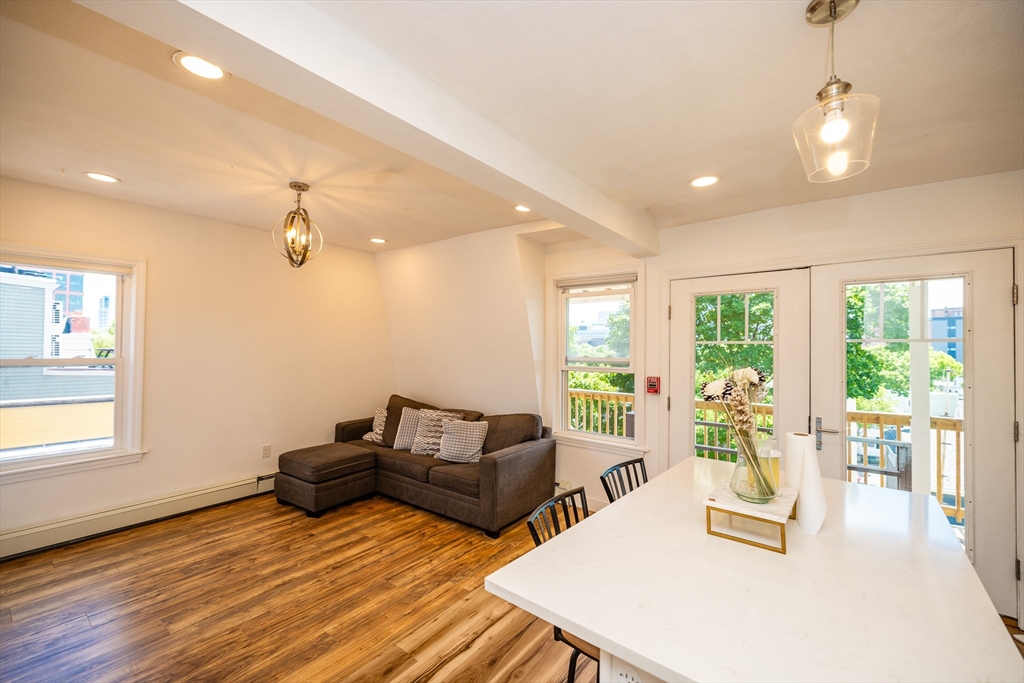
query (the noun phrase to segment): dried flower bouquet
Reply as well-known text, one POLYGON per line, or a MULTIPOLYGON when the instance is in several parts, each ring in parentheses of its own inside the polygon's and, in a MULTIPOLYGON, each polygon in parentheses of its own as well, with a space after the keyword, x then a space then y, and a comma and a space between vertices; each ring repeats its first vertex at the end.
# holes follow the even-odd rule
POLYGON ((729 424, 734 431, 738 449, 745 461, 750 473, 753 489, 757 499, 762 499, 766 502, 777 494, 776 484, 768 465, 758 457, 758 438, 753 406, 765 398, 767 391, 767 379, 765 373, 755 368, 747 367, 733 371, 729 377, 711 382, 707 382, 702 385, 702 393, 705 400, 719 403, 726 415, 729 424))

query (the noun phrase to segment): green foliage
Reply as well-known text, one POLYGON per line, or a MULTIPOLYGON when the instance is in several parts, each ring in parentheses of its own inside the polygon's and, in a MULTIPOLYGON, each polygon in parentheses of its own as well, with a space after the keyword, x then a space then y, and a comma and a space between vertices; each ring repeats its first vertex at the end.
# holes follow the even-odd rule
POLYGON ((930 348, 929 353, 930 376, 932 388, 935 388, 936 382, 946 380, 953 381, 963 377, 963 365, 947 354, 930 348))
POLYGON ((115 327, 116 321, 111 321, 106 330, 92 330, 91 334, 93 347, 94 351, 94 355, 98 355, 100 349, 113 349, 115 342, 115 327))
MULTIPOLYGON (((609 333, 605 344, 594 346, 587 343, 580 343, 577 338, 578 326, 569 326, 567 343, 568 347, 567 352, 570 357, 583 358, 600 358, 605 357, 628 358, 630 351, 630 311, 628 302, 622 302, 618 310, 608 316, 609 333)), ((628 393, 635 393, 635 379, 632 373, 577 372, 570 372, 569 388, 628 393)))
POLYGON ((869 398, 858 397, 855 399, 856 405, 856 409, 860 411, 883 412, 896 412, 896 402, 881 389, 875 397, 869 398))
POLYGON ((616 312, 609 315, 607 322, 609 333, 606 340, 606 344, 611 350, 613 356, 625 358, 630 356, 630 306, 629 301, 623 301, 616 312))

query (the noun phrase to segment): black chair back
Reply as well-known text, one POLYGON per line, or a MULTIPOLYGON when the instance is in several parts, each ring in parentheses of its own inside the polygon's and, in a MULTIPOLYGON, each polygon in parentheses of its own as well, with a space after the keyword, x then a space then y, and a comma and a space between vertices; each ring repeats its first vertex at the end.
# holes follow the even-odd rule
POLYGON ((527 522, 530 532, 537 546, 550 539, 589 516, 584 487, 580 487, 556 496, 539 506, 530 517, 527 522))
POLYGON ((643 458, 636 458, 610 467, 600 477, 610 504, 613 503, 620 498, 648 481, 645 465, 643 458))

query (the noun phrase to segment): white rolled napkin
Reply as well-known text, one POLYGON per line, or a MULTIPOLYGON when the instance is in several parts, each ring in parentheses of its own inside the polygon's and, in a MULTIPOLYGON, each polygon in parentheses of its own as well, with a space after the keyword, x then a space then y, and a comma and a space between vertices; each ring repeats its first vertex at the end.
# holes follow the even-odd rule
POLYGON ((812 535, 817 534, 823 522, 827 509, 823 482, 817 457, 814 438, 810 434, 787 433, 785 438, 786 448, 786 476, 787 486, 798 489, 797 520, 803 530, 812 535), (791 478, 795 469, 795 480, 791 478))

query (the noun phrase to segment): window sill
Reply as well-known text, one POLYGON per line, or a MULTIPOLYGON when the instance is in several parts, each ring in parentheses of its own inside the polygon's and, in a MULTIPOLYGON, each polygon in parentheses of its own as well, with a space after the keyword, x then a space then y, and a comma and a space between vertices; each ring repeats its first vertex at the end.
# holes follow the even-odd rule
POLYGON ((77 453, 62 456, 34 458, 0 464, 0 485, 3 485, 65 474, 139 462, 147 451, 121 451, 98 454, 77 453))
POLYGON ((554 434, 557 443, 569 446, 635 457, 639 457, 648 452, 647 449, 633 443, 626 443, 594 437, 586 437, 573 432, 560 431, 554 434))

